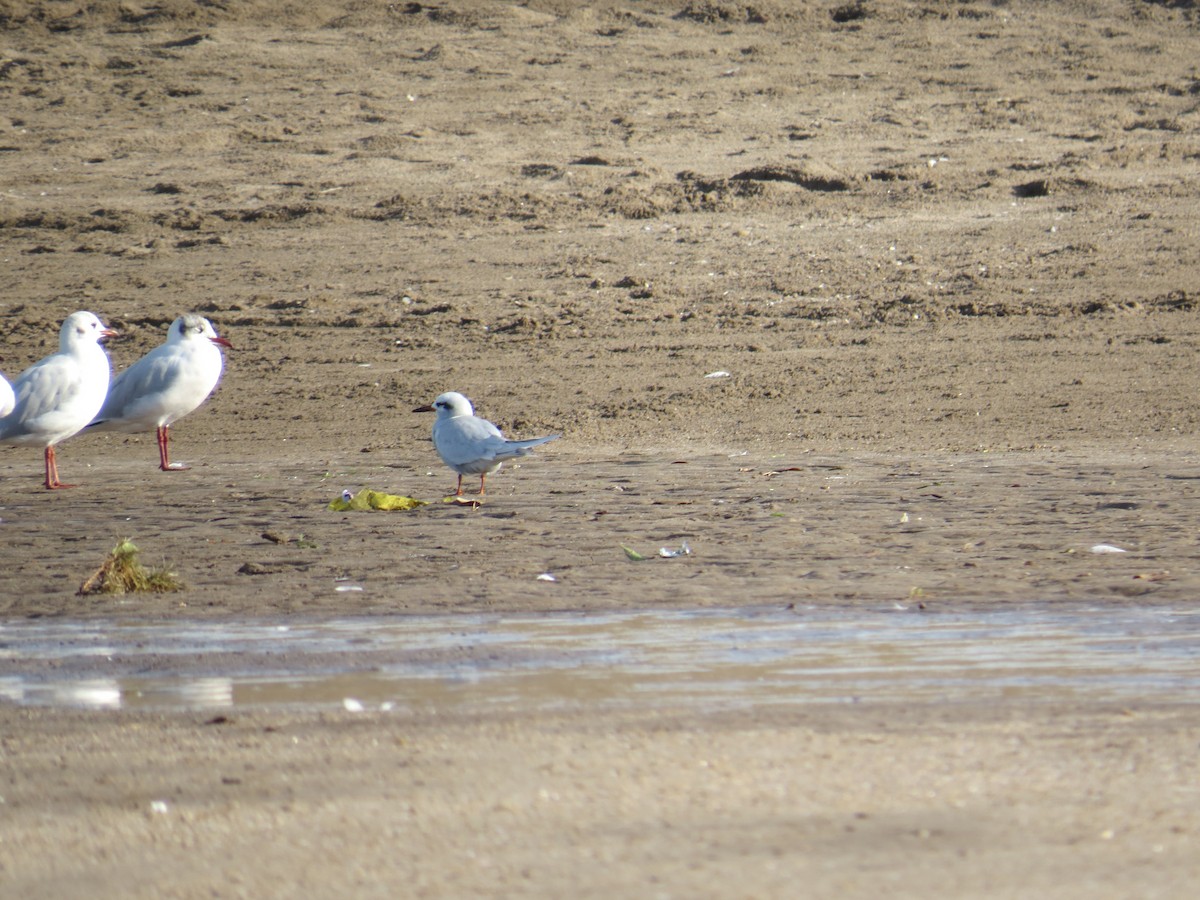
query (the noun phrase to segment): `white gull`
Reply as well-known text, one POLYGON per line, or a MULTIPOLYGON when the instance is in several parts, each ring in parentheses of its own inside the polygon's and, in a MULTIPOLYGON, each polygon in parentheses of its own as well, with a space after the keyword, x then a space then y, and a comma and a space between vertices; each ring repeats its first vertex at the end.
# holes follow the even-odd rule
POLYGON ((160 457, 160 468, 164 471, 187 469, 185 465, 169 463, 169 426, 200 407, 214 390, 223 372, 222 347, 231 348, 231 343, 217 334, 210 322, 200 315, 187 314, 176 318, 169 328, 166 342, 145 355, 115 377, 103 405, 89 426, 89 430, 128 432, 156 431, 160 457))
POLYGON ((15 405, 15 397, 11 386, 1 373, 0 375, 0 417, 6 416, 11 412, 15 405))
POLYGON ((29 367, 13 382, 14 406, 0 421, 0 442, 18 445, 44 446, 45 486, 49 489, 73 487, 61 482, 58 476, 55 445, 82 430, 91 420, 104 402, 110 379, 110 361, 100 344, 102 338, 116 336, 92 312, 78 311, 67 317, 60 329, 60 350, 29 367))

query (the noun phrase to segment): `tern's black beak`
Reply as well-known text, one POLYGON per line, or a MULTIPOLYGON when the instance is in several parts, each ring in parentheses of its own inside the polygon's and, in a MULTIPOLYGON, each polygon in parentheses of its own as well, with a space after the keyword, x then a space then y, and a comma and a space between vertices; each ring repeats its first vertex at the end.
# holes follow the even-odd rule
POLYGON ((413 409, 412 412, 434 412, 435 408, 431 405, 426 404, 413 409))

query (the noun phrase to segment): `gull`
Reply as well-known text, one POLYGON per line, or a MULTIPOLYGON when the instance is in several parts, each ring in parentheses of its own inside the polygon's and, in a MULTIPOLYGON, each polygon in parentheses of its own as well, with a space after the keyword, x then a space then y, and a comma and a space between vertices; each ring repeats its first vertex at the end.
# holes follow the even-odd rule
POLYGON ((78 311, 67 317, 60 329, 60 350, 27 368, 13 383, 14 408, 0 419, 0 442, 18 445, 40 445, 44 447, 46 489, 74 487, 59 480, 56 462, 55 445, 82 430, 92 419, 103 403, 109 386, 110 362, 100 343, 103 338, 116 336, 116 332, 109 329, 92 312, 78 311))
POLYGON ((11 412, 15 405, 15 397, 11 386, 1 373, 0 375, 0 417, 6 416, 11 412))
POLYGON ((115 377, 103 405, 89 426, 89 430, 129 432, 156 430, 161 471, 186 470, 186 465, 169 462, 169 426, 197 409, 215 389, 223 370, 221 347, 232 348, 228 340, 219 336, 206 318, 196 314, 186 314, 175 319, 169 328, 166 342, 148 353, 115 377))
POLYGON ((432 405, 417 407, 414 412, 436 411, 437 418, 431 431, 434 447, 445 464, 458 473, 458 482, 455 496, 462 496, 462 479, 464 474, 478 474, 480 478, 480 495, 484 495, 486 475, 499 469, 505 461, 530 454, 532 448, 562 436, 557 434, 534 439, 514 441, 505 439, 499 429, 491 422, 475 416, 471 402, 460 392, 447 392, 438 396, 432 405))

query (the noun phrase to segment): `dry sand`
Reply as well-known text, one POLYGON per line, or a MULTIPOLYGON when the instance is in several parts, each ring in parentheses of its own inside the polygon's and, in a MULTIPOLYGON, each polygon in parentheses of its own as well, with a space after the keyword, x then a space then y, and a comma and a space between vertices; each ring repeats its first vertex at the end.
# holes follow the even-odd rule
MULTIPOLYGON (((6 618, 181 619, 789 604, 938 610, 1054 603, 1191 605, 1200 589, 1196 532, 1197 160, 1200 156, 1200 16, 1190 1, 639 3, 163 3, 0 2, 0 370, 10 377, 53 349, 65 314, 91 308, 125 335, 108 347, 118 370, 158 343, 177 313, 199 309, 234 343, 218 395, 174 429, 174 453, 191 471, 159 473, 152 436, 76 436, 60 449, 60 469, 75 491, 44 492, 37 451, 0 449, 0 611, 6 618), (495 475, 482 509, 433 505, 411 514, 331 513, 324 506, 344 489, 364 486, 438 501, 454 484, 428 443, 430 420, 409 410, 455 388, 514 437, 564 432, 533 459, 495 475), (121 599, 76 598, 75 588, 123 536, 181 572, 185 593, 121 599), (631 564, 621 551, 688 541, 693 557, 631 564), (333 590, 348 575, 366 588, 358 595, 333 590), (1129 553, 1089 554, 1102 541, 1129 553)), ((904 896, 1191 897, 1200 878, 1199 717, 1193 705, 998 702, 986 709, 934 704, 711 714, 671 711, 471 717, 260 711, 229 716, 0 708, 0 892, 6 896, 904 896)))

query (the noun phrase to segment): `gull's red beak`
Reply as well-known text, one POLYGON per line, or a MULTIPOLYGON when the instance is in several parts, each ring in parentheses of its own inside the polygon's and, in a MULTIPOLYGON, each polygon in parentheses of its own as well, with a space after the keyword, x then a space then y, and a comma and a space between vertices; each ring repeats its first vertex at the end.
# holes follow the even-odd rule
POLYGON ((210 341, 215 344, 228 349, 234 349, 232 344, 224 337, 219 336, 214 338, 210 338, 210 341))

